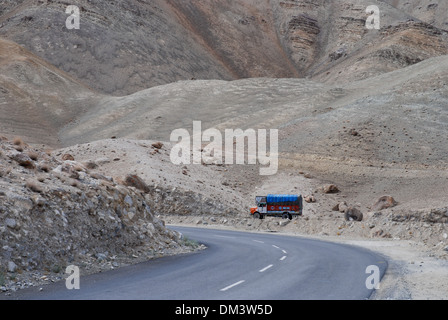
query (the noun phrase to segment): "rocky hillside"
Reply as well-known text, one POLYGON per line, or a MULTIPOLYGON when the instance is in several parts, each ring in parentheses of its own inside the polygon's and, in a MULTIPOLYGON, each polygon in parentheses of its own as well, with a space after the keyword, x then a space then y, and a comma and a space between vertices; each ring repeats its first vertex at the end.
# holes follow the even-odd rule
POLYGON ((444 12, 444 1, 426 1, 424 8, 401 1, 377 1, 381 14, 381 30, 368 30, 365 25, 367 17, 366 8, 374 3, 368 0, 327 1, 289 0, 264 1, 246 0, 224 1, 168 1, 164 0, 144 1, 129 0, 113 2, 78 0, 69 3, 80 8, 80 30, 69 30, 65 27, 67 2, 62 1, 2 1, 0 8, 0 35, 18 43, 55 66, 100 92, 115 95, 126 95, 158 85, 170 83, 180 80, 201 79, 231 80, 258 77, 283 78, 312 77, 321 81, 339 82, 365 78, 398 69, 432 57, 448 53, 446 33, 443 29, 444 21, 437 12, 444 12), (422 19, 414 18, 413 13, 422 19))
POLYGON ((195 250, 179 234, 166 228, 163 222, 156 217, 144 193, 135 188, 115 183, 112 178, 102 175, 93 170, 95 163, 82 163, 74 161, 70 155, 65 154, 58 158, 51 156, 49 151, 31 147, 19 139, 8 141, 3 138, 0 141, 0 242, 2 246, 0 257, 0 287, 4 290, 22 288, 43 280, 57 279, 64 276, 65 268, 69 265, 76 265, 80 267, 83 274, 113 268, 163 255, 185 252, 195 250))
POLYGON ((406 13, 411 15, 417 19, 421 20, 438 28, 446 30, 448 29, 448 18, 446 14, 448 8, 448 4, 446 1, 438 0, 415 0, 411 1, 403 0, 380 0, 380 1, 388 4, 406 13))

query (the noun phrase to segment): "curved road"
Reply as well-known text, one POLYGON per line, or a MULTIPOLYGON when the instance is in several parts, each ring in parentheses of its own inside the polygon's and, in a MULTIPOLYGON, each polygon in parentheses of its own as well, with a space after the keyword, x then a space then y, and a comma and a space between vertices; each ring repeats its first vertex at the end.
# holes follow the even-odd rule
POLYGON ((178 227, 172 227, 188 237, 206 245, 208 249, 199 253, 162 258, 132 266, 80 278, 81 290, 69 290, 65 288, 65 281, 47 286, 40 293, 37 288, 20 291, 9 298, 16 299, 89 299, 182 300, 296 300, 315 299, 319 300, 334 299, 368 299, 374 290, 367 289, 366 280, 371 274, 366 272, 367 266, 378 266, 382 277, 387 267, 387 262, 383 257, 365 249, 339 244, 284 235, 260 233, 250 233, 220 230, 178 227))

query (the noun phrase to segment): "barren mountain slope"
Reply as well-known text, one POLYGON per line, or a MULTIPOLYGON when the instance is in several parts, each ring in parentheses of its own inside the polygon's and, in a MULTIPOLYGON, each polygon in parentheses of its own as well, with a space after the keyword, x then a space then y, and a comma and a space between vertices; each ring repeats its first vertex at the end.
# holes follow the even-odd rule
MULTIPOLYGON (((107 97, 60 133, 62 141, 67 146, 80 142, 105 139, 115 136, 120 138, 169 140, 173 130, 184 128, 192 134, 193 121, 202 121, 202 130, 213 127, 223 132, 227 129, 279 129, 279 144, 281 172, 307 171, 323 181, 336 182, 352 192, 353 200, 363 203, 364 209, 372 203, 372 194, 395 193, 412 208, 443 205, 447 189, 446 164, 447 145, 444 140, 448 116, 447 104, 448 62, 447 56, 442 56, 384 75, 339 86, 323 85, 306 79, 271 79, 263 78, 232 81, 186 81, 153 88, 123 98, 107 97)), ((252 171, 246 166, 230 167, 226 175, 236 182, 239 177, 244 187, 238 187, 243 192, 253 191, 253 185, 261 186, 264 181, 276 181, 277 177, 265 178, 259 176, 257 170, 252 171)))
POLYGON ((418 19, 435 26, 436 27, 447 30, 448 28, 448 17, 446 13, 448 10, 448 2, 441 0, 415 0, 411 1, 403 0, 379 0, 393 6, 398 9, 411 15, 418 19))
POLYGON ((398 71, 361 81, 355 82, 343 87, 349 94, 333 102, 325 113, 315 110, 314 116, 300 119, 284 127, 281 148, 285 153, 282 157, 294 159, 289 165, 300 168, 304 171, 313 172, 315 177, 339 182, 344 190, 353 197, 353 202, 364 203, 368 208, 374 201, 374 195, 394 194, 401 202, 402 207, 410 209, 445 206, 448 189, 448 177, 446 156, 448 152, 445 140, 448 118, 447 99, 448 95, 447 78, 448 56, 431 59, 398 71))
POLYGON ((95 95, 91 90, 75 79, 34 55, 25 49, 14 43, 0 38, 0 134, 10 137, 19 136, 24 137, 28 143, 39 143, 54 146, 59 145, 58 136, 59 130, 75 118, 79 114, 86 111, 91 105, 95 104, 95 95))
POLYGON ((351 149, 348 155, 366 157, 374 161, 392 161, 403 164, 407 163, 434 164, 445 163, 446 146, 441 138, 446 127, 447 72, 448 68, 447 56, 442 56, 384 75, 339 86, 330 86, 303 79, 274 79, 262 78, 233 81, 185 81, 152 88, 126 97, 105 97, 95 106, 62 131, 61 138, 65 145, 109 138, 113 136, 140 139, 155 139, 169 141, 172 130, 183 128, 192 130, 193 121, 202 121, 202 130, 212 127, 220 129, 231 128, 280 128, 282 144, 280 150, 286 151, 293 147, 310 153, 342 156, 348 154, 330 139, 348 136, 355 140, 344 141, 345 149, 351 149), (348 134, 350 129, 359 130, 358 134, 348 134), (398 148, 399 153, 391 153, 389 148, 398 148), (359 147, 373 149, 367 151, 359 147))
POLYGON ((365 78, 401 68, 434 56, 448 54, 446 33, 423 23, 413 22, 411 16, 383 2, 375 2, 381 10, 381 30, 367 30, 365 25, 368 15, 365 10, 373 2, 368 0, 336 1, 267 1, 243 0, 221 1, 214 0, 200 1, 141 1, 129 0, 113 2, 78 0, 69 3, 80 7, 80 30, 69 30, 65 27, 67 3, 60 1, 3 1, 0 5, 0 35, 16 42, 100 92, 116 95, 126 95, 158 85, 191 78, 226 80, 254 77, 286 78, 311 76, 320 81, 339 82, 365 78))
POLYGON ((2 36, 12 39, 48 61, 57 67, 70 73, 99 91, 119 95, 138 91, 152 86, 182 79, 190 79, 194 77, 207 79, 212 78, 232 79, 231 74, 210 55, 173 17, 165 2, 160 0, 143 2, 130 0, 113 2, 80 0, 69 3, 80 7, 80 29, 67 30, 66 19, 70 16, 64 12, 69 4, 62 1, 46 1, 42 2, 26 1, 19 8, 3 14, 0 18, 2 36))
POLYGON ((106 97, 100 100, 97 107, 82 115, 74 122, 60 133, 64 144, 68 146, 76 143, 109 138, 113 136, 137 139, 158 139, 164 141, 169 141, 172 130, 183 128, 192 131, 193 121, 202 121, 202 130, 212 127, 220 129, 231 128, 274 128, 299 116, 307 116, 315 105, 330 103, 339 92, 331 87, 303 79, 278 79, 259 78, 231 81, 184 81, 148 89, 126 97, 106 97))

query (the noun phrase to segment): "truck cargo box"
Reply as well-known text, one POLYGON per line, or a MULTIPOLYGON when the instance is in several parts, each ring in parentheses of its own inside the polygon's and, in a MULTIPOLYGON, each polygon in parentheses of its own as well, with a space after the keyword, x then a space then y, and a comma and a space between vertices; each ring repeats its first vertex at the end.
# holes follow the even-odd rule
POLYGON ((302 197, 299 195, 277 195, 271 194, 266 197, 267 204, 268 203, 287 203, 291 204, 296 203, 300 203, 302 197))

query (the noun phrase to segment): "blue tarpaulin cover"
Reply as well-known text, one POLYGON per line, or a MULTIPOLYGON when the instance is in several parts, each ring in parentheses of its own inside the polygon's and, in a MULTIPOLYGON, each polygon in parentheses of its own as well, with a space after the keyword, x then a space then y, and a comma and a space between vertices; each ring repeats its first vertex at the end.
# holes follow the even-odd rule
POLYGON ((290 202, 294 202, 298 201, 300 196, 298 195, 272 195, 272 194, 267 196, 267 203, 277 203, 290 202))

